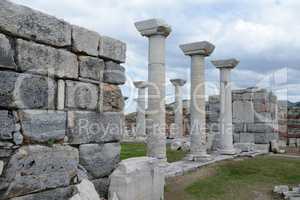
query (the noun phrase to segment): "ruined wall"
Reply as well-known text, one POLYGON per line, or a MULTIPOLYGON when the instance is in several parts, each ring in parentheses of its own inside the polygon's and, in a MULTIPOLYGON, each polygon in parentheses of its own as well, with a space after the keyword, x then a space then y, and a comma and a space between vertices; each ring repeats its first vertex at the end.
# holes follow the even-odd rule
MULTIPOLYGON (((278 139, 278 111, 277 100, 276 96, 269 92, 264 89, 252 88, 247 89, 239 90, 234 90, 232 94, 233 104, 234 143, 246 143, 267 144, 274 139, 278 139)), ((211 96, 209 99, 209 110, 208 114, 209 116, 208 125, 210 129, 210 137, 212 144, 213 148, 217 148, 219 139, 218 135, 219 127, 218 125, 219 121, 220 104, 219 100, 219 96, 211 96)))
POLYGON ((26 200, 37 199, 48 199, 65 200, 76 194, 76 185, 85 177, 92 181, 101 197, 107 196, 108 176, 119 161, 120 147, 119 141, 123 132, 124 117, 123 112, 123 98, 119 86, 125 82, 124 68, 119 64, 125 62, 126 45, 122 42, 106 36, 101 36, 97 33, 68 23, 64 21, 23 6, 17 5, 5 0, 0 0, 0 7, 0 199, 26 200))

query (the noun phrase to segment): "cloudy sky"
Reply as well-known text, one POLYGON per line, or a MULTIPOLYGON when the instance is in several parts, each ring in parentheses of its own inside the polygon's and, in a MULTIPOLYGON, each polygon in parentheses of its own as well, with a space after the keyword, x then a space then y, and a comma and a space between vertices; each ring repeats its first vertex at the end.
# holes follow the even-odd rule
MULTIPOLYGON (((190 59, 184 55, 178 47, 179 44, 205 40, 212 42, 216 47, 215 51, 207 60, 206 74, 207 86, 206 95, 218 93, 219 72, 208 61, 215 59, 234 57, 240 60, 240 64, 232 73, 234 88, 243 88, 257 85, 258 86, 272 88, 283 99, 288 95, 288 99, 292 101, 300 101, 300 55, 300 4, 300 0, 163 0, 30 0, 13 0, 14 2, 29 6, 56 16, 70 22, 96 31, 103 35, 108 35, 119 39, 127 43, 128 50, 126 67, 128 78, 126 85, 122 87, 124 95, 131 97, 126 109, 127 113, 136 109, 132 99, 136 97, 136 91, 131 84, 133 80, 147 80, 147 40, 139 35, 134 26, 134 22, 150 18, 162 18, 173 27, 172 34, 168 37, 166 51, 167 79, 174 78, 183 78, 188 80, 184 90, 185 98, 189 98, 189 74, 190 59)), ((172 85, 168 82, 167 91, 168 102, 173 100, 174 93, 172 85)))

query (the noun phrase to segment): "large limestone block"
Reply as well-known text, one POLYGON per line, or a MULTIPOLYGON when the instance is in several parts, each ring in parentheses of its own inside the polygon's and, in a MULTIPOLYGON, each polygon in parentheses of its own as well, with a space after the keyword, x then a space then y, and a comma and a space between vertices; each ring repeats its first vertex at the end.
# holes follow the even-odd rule
POLYGON ((95 110, 97 107, 99 95, 99 90, 97 86, 93 84, 81 82, 73 81, 66 81, 66 105, 64 105, 68 108, 75 108, 91 110, 95 110))
POLYGON ((126 61, 126 44, 118 40, 105 36, 101 36, 99 44, 99 56, 105 58, 113 60, 118 62, 123 63, 126 61))
POLYGON ((164 169, 160 165, 160 161, 154 158, 146 157, 140 157, 136 158, 133 158, 122 161, 116 169, 110 176, 109 199, 112 200, 114 196, 119 200, 159 200, 163 199, 164 191, 164 183, 165 185, 164 176, 164 169))
POLYGON ((15 121, 13 116, 12 113, 11 113, 6 110, 0 110, 0 140, 5 140, 14 138, 13 137, 13 135, 12 135, 15 130, 15 121))
POLYGON ((6 0, 0 0, 0 30, 11 33, 11 34, 29 39, 56 46, 67 46, 71 45, 71 25, 63 21, 51 16, 42 13, 24 6, 17 5, 10 2, 6 0))
POLYGON ((68 200, 73 196, 76 194, 77 190, 75 186, 69 186, 71 187, 53 189, 42 192, 37 193, 13 198, 9 200, 68 200))
POLYGON ((84 28, 77 26, 74 25, 72 31, 72 47, 73 51, 80 53, 85 53, 89 55, 96 56, 98 56, 98 48, 99 44, 100 36, 99 34, 93 31, 88 30, 84 28))
POLYGON ((258 144, 268 144, 273 140, 277 140, 278 138, 276 133, 255 133, 255 143, 258 144))
POLYGON ((115 167, 120 160, 120 154, 121 148, 119 143, 107 143, 105 144, 88 144, 80 145, 79 153, 80 159, 80 163, 88 172, 89 176, 93 179, 97 178, 101 178, 109 175, 115 167))
POLYGON ((77 175, 77 167, 79 163, 79 155, 77 149, 69 146, 57 145, 50 147, 36 145, 22 146, 10 159, 8 163, 7 168, 4 174, 5 182, 9 183, 9 187, 6 188, 5 192, 0 193, 0 198, 8 198, 20 196, 41 191, 48 189, 54 189, 58 187, 67 187, 77 175))
POLYGON ((71 144, 82 144, 93 143, 112 142, 119 141, 122 137, 124 126, 124 118, 123 113, 115 112, 103 112, 103 113, 84 111, 68 111, 68 130, 67 135, 71 144))
POLYGON ((20 120, 21 121, 23 134, 28 142, 41 142, 56 141, 63 140, 65 136, 66 132, 66 113, 61 111, 55 111, 35 110, 25 110, 19 112, 20 120))
POLYGON ((240 133, 240 143, 254 143, 255 141, 255 134, 253 133, 240 133))
POLYGON ((254 121, 254 110, 253 105, 251 101, 234 101, 233 104, 233 122, 236 123, 253 123, 254 121))
POLYGON ((119 86, 110 84, 103 83, 102 91, 103 105, 103 111, 106 112, 119 112, 123 111, 124 105, 124 99, 122 93, 122 92, 119 86))
POLYGON ((19 39, 17 41, 17 59, 18 65, 21 71, 27 71, 44 75, 56 76, 57 77, 78 78, 78 64, 77 57, 73 54, 65 50, 55 48, 19 39))
POLYGON ((7 37, 5 35, 1 34, 0 35, 0 68, 16 69, 16 65, 13 58, 14 54, 9 41, 7 37))
POLYGON ((125 69, 124 67, 114 62, 110 61, 109 61, 105 63, 105 69, 103 79, 104 82, 107 83, 119 85, 123 84, 126 82, 125 69))
POLYGON ((80 56, 79 59, 79 67, 80 77, 84 78, 91 79, 98 81, 102 81, 105 64, 103 60, 98 58, 86 56, 80 56))
POLYGON ((251 124, 247 124, 247 132, 260 133, 269 133, 273 132, 274 127, 272 123, 249 123, 251 124))
POLYGON ((35 75, 14 73, 14 72, 0 71, 0 107, 13 108, 36 108, 43 109, 41 108, 49 109, 53 109, 55 101, 54 102, 56 91, 56 84, 54 80, 50 78, 35 75))
POLYGON ((75 186, 77 190, 77 194, 75 195, 71 198, 68 200, 100 200, 100 198, 93 184, 93 183, 86 179, 85 179, 81 181, 81 183, 75 186))

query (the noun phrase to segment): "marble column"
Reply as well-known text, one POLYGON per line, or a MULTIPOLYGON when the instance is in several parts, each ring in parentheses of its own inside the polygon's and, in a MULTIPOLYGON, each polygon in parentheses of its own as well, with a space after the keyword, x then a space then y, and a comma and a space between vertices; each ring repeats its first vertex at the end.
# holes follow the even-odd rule
POLYGON ((146 106, 145 97, 145 92, 147 85, 148 84, 144 81, 138 81, 134 82, 134 84, 136 88, 138 88, 137 108, 136 123, 136 136, 139 137, 144 137, 146 136, 146 132, 145 113, 146 106))
POLYGON ((221 154, 230 155, 232 155, 236 153, 236 152, 233 145, 233 136, 232 113, 232 101, 231 78, 231 70, 236 67, 237 64, 238 66, 239 61, 235 59, 229 59, 225 60, 218 60, 212 61, 212 64, 216 66, 216 68, 220 69, 220 140, 220 148, 219 150, 221 154))
POLYGON ((141 21, 135 23, 135 26, 142 36, 148 37, 149 42, 148 55, 148 99, 147 122, 149 123, 147 131, 149 134, 147 138, 147 156, 165 160, 166 160, 166 138, 165 109, 165 41, 167 37, 171 31, 171 27, 167 23, 160 19, 151 19, 149 20, 141 21))
POLYGON ((211 159, 207 152, 207 142, 206 123, 205 100, 205 57, 209 56, 215 49, 214 45, 208 42, 204 41, 202 42, 198 42, 180 45, 180 47, 184 54, 191 57, 191 90, 190 113, 191 122, 190 126, 191 148, 190 154, 187 158, 188 160, 197 161, 207 160, 211 159))
POLYGON ((175 105, 174 109, 175 115, 175 120, 174 120, 176 127, 175 127, 176 129, 175 138, 182 138, 183 136, 183 114, 182 97, 182 87, 186 82, 186 80, 180 79, 173 79, 169 81, 175 86, 175 105))

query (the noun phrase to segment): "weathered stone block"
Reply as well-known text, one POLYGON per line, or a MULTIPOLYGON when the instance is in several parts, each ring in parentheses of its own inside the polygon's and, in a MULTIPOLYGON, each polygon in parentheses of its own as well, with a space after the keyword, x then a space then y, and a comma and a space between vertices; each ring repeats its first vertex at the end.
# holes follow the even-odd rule
POLYGON ((118 84, 123 84, 126 82, 125 69, 124 67, 118 64, 111 61, 109 61, 105 63, 105 68, 103 80, 105 83, 118 84))
POLYGON ((273 120, 272 116, 270 112, 265 112, 261 113, 255 113, 254 120, 255 123, 271 123, 273 120))
POLYGON ((9 148, 1 148, 0 146, 0 158, 4 158, 9 157, 13 154, 14 150, 9 148))
POLYGON ((253 105, 251 101, 234 101, 233 104, 233 122, 236 123, 253 123, 254 121, 254 110, 253 105))
POLYGON ((234 129, 234 133, 240 133, 245 131, 245 124, 243 123, 234 123, 233 125, 234 129))
POLYGON ((69 186, 71 187, 53 189, 38 193, 28 195, 19 197, 16 197, 9 200, 65 200, 70 199, 75 193, 76 195, 77 189, 76 190, 75 186, 69 186))
POLYGON ((99 56, 105 58, 111 59, 118 62, 123 63, 125 62, 126 58, 126 44, 118 40, 105 36, 101 36, 99 44, 99 56))
POLYGON ((14 56, 14 53, 11 47, 10 43, 8 39, 5 35, 1 34, 0 35, 0 68, 16 69, 14 68, 16 68, 16 64, 15 64, 13 56, 14 56))
POLYGON ((273 124, 271 123, 254 123, 256 124, 249 123, 251 124, 247 124, 247 132, 262 133, 268 133, 273 132, 273 124))
POLYGON ((63 21, 56 18, 31 9, 27 7, 14 4, 6 0, 0 0, 0 7, 1 8, 0 15, 0 30, 5 31, 17 36, 22 37, 29 39, 56 46, 67 46, 71 45, 71 25, 63 21))
POLYGON ((5 140, 14 138, 12 136, 12 134, 15 130, 15 121, 13 115, 6 110, 0 110, 0 139, 5 140))
POLYGON ((100 196, 101 197, 106 198, 107 200, 108 196, 109 186, 110 182, 108 178, 99 178, 101 179, 96 179, 92 181, 94 185, 96 190, 100 196))
POLYGON ((96 112, 80 111, 69 111, 68 114, 68 130, 67 135, 71 144, 78 144, 95 143, 110 142, 119 141, 123 133, 124 119, 123 113, 113 112, 108 112, 100 113, 96 112))
POLYGON ((119 86, 103 83, 102 90, 103 90, 102 94, 103 102, 103 111, 106 112, 119 112, 123 111, 124 105, 124 101, 123 97, 122 92, 119 86))
POLYGON ((23 133, 27 142, 41 142, 56 141, 63 140, 65 136, 66 132, 66 113, 61 111, 53 111, 33 110, 25 110, 19 112, 23 133))
POLYGON ((253 143, 235 143, 234 146, 234 148, 236 148, 242 151, 243 152, 250 152, 255 150, 255 144, 253 143))
POLYGON ((0 106, 8 108, 46 108, 50 109, 54 108, 54 101, 56 93, 56 84, 54 80, 50 78, 35 75, 25 74, 21 74, 13 72, 0 71, 0 106))
POLYGON ((99 34, 93 31, 88 30, 82 27, 77 26, 73 25, 72 30, 72 47, 73 51, 81 53, 85 53, 89 55, 96 56, 98 56, 98 48, 99 44, 100 36, 99 34))
POLYGON ((58 77, 77 78, 78 76, 78 64, 77 57, 73 54, 65 50, 53 48, 48 46, 43 45, 18 39, 17 42, 17 60, 18 66, 21 71, 27 71, 44 75, 53 75, 58 77))
POLYGON ((80 56, 79 59, 79 65, 80 77, 85 78, 92 79, 100 82, 101 81, 102 81, 105 64, 103 60, 102 59, 86 56, 80 56))
POLYGON ((65 107, 70 108, 77 108, 84 109, 93 110, 97 108, 97 106, 99 95, 99 90, 97 86, 93 84, 81 82, 71 81, 66 81, 66 98, 65 107))
POLYGON ((107 176, 112 172, 116 165, 120 160, 120 152, 121 148, 119 143, 108 143, 104 144, 88 144, 80 145, 79 152, 80 164, 87 170, 89 175, 92 179, 101 178, 107 176))
POLYGON ((255 134, 253 133, 240 133, 240 143, 254 143, 255 141, 255 134))
POLYGON ((75 186, 77 190, 77 194, 76 194, 71 198, 68 200, 101 200, 92 182, 87 179, 83 179, 80 184, 78 184, 75 186))
POLYGON ((114 172, 111 174, 110 179, 111 181, 109 189, 109 198, 115 197, 120 200, 158 200, 163 199, 165 179, 164 171, 162 167, 159 160, 153 158, 147 157, 141 157, 137 158, 133 158, 122 161, 114 172))
POLYGON ((255 143, 258 144, 269 144, 272 140, 276 140, 279 138, 276 138, 276 134, 274 133, 255 133, 255 143))
POLYGON ((22 146, 10 159, 6 170, 4 174, 5 181, 9 183, 9 187, 1 194, 0 198, 10 198, 24 195, 41 191, 48 189, 53 189, 59 187, 64 187, 68 186, 77 173, 77 167, 79 163, 79 157, 77 149, 69 146, 55 145, 53 147, 49 147, 37 145, 22 146))

